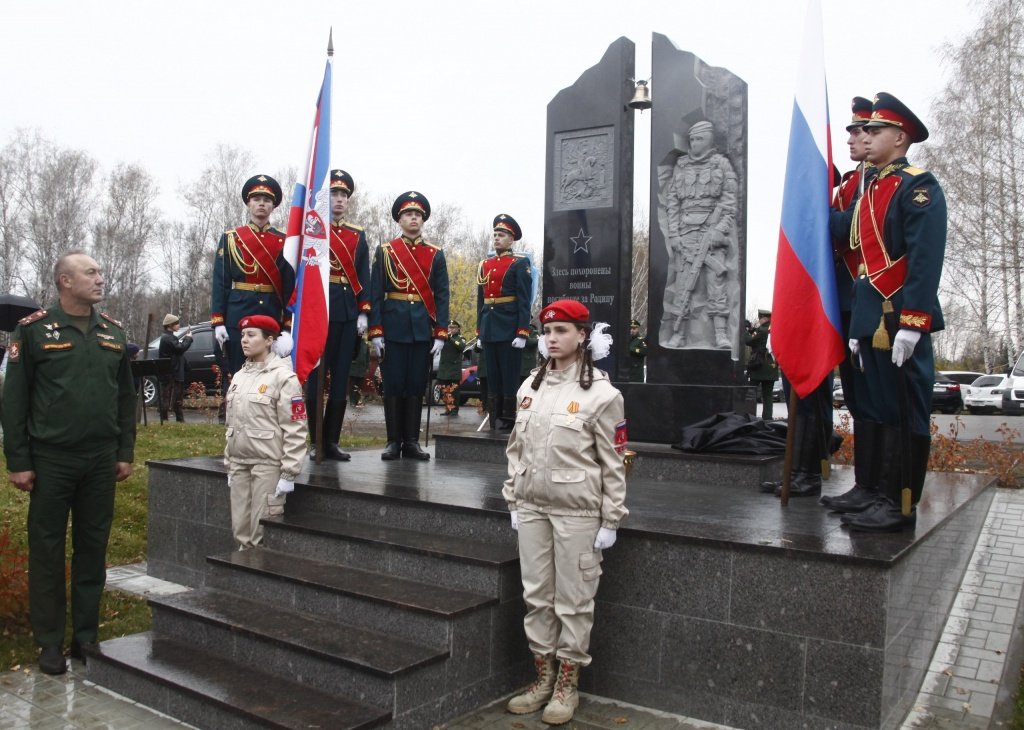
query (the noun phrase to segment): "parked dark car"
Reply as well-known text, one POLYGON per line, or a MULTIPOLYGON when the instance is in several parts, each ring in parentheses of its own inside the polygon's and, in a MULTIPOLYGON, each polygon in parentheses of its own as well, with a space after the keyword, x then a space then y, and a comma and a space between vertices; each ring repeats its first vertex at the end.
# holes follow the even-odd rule
MULTIPOLYGON (((208 395, 217 393, 218 368, 215 353, 215 340, 213 334, 213 325, 209 322, 203 322, 192 326, 191 331, 193 343, 185 355, 187 366, 185 385, 187 389, 191 383, 200 382, 208 395)), ((148 376, 142 384, 146 406, 156 404, 156 383, 154 378, 148 376)), ((148 359, 158 359, 159 336, 148 345, 148 359)), ((176 334, 183 337, 188 327, 182 326, 176 334)))
POLYGON ((959 413, 963 406, 962 396, 960 383, 947 376, 936 372, 933 390, 933 397, 932 408, 942 413, 951 414, 959 413))

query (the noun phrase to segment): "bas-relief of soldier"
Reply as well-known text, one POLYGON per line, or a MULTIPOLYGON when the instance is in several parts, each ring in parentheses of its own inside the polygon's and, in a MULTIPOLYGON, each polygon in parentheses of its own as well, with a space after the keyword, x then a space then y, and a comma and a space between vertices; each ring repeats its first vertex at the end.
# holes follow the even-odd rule
POLYGON ((672 349, 735 349, 737 340, 735 329, 738 318, 739 289, 736 221, 738 181, 732 165, 726 156, 718 152, 714 145, 714 128, 710 122, 702 121, 694 124, 688 131, 688 150, 677 157, 669 172, 665 167, 659 176, 661 180, 659 216, 668 251, 668 267, 659 339, 661 346, 672 349))

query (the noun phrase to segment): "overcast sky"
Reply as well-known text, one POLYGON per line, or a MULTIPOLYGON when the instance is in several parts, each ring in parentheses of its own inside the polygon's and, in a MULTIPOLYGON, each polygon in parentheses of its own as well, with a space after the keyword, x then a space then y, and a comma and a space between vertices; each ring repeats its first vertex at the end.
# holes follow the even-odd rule
MULTIPOLYGON (((542 244, 546 107, 551 98, 596 62, 620 35, 636 43, 637 78, 649 77, 651 32, 664 33, 679 47, 742 77, 749 86, 748 239, 747 310, 770 305, 784 168, 806 0, 690 0, 458 2, 295 0, 291 2, 186 0, 170 3, 76 0, 3 3, 0 50, 0 143, 6 143, 18 127, 37 128, 59 144, 87 150, 107 171, 118 162, 140 163, 161 185, 161 210, 181 215, 177 188, 198 176, 213 145, 224 142, 252 150, 262 173, 304 164, 315 99, 322 78, 328 28, 333 25, 335 49, 334 164, 353 173, 360 193, 419 189, 432 200, 457 203, 482 230, 497 212, 509 212, 521 222, 527 243, 542 244)), ((885 90, 898 96, 928 124, 931 104, 945 83, 941 46, 973 28, 979 11, 971 0, 939 0, 858 4, 823 0, 825 50, 835 159, 841 170, 850 167, 845 144, 850 97, 885 90)), ((646 210, 649 114, 637 115, 636 200, 646 210)), ((651 88, 657 105, 657 79, 651 88)))

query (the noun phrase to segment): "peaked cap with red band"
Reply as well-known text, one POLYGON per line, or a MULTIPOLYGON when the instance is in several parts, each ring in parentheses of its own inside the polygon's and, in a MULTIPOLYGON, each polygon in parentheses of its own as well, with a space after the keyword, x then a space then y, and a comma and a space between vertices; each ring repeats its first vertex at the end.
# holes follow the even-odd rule
POLYGON ((241 319, 237 325, 240 330, 248 328, 255 328, 270 332, 276 336, 281 332, 280 324, 272 317, 265 315, 250 315, 241 319))
POLYGON ((894 96, 885 92, 880 92, 875 96, 870 120, 864 127, 872 127, 893 126, 899 128, 905 132, 913 143, 926 141, 929 135, 927 128, 909 108, 894 96))
POLYGON ((521 228, 515 219, 509 215, 503 213, 495 216, 492 225, 494 231, 504 231, 510 233, 516 241, 520 240, 522 236, 522 232, 521 228))
POLYGON ((541 325, 551 322, 569 322, 586 325, 590 320, 590 312, 586 306, 576 300, 558 300, 546 306, 540 313, 540 318, 541 325))
POLYGON ((330 188, 332 191, 337 190, 345 191, 350 195, 354 194, 355 188, 354 180, 350 174, 343 170, 334 168, 331 172, 331 179, 330 188))
POLYGON ((243 202, 247 203, 250 197, 257 194, 261 194, 269 196, 273 201, 275 207, 281 203, 283 195, 282 190, 278 182, 272 177, 265 175, 255 175, 245 182, 242 188, 242 196, 243 202))
POLYGON ((851 104, 852 116, 851 121, 846 127, 846 131, 851 131, 856 128, 863 127, 870 121, 873 109, 873 104, 871 100, 860 96, 855 96, 852 100, 851 104))
POLYGON ((423 194, 416 191, 409 191, 399 196, 395 201, 392 208, 392 213, 393 219, 397 222, 401 214, 407 210, 418 210, 422 213, 424 222, 430 217, 430 205, 428 200, 423 194))

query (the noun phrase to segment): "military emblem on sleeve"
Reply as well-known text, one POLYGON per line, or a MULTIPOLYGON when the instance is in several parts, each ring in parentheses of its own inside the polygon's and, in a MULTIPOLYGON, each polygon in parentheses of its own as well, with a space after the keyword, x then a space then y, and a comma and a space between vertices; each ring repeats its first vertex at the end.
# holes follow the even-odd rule
POLYGON ((627 428, 627 421, 624 419, 616 424, 615 429, 615 451, 620 454, 625 452, 628 439, 627 428))
POLYGON ((919 188, 914 190, 911 198, 913 203, 918 207, 926 207, 930 202, 930 195, 928 190, 924 188, 919 188))
POLYGON ((291 421, 302 421, 307 420, 305 401, 302 396, 296 396, 291 399, 291 421))

